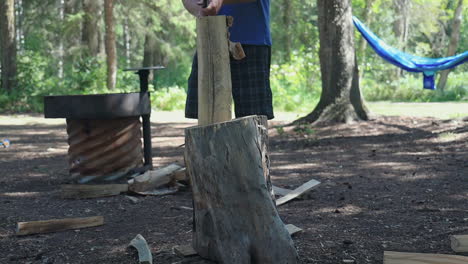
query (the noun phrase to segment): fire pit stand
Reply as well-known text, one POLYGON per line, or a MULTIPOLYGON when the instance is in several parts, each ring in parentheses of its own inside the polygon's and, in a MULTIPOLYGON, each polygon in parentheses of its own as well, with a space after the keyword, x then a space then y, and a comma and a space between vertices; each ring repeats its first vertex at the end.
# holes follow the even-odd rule
POLYGON ((113 181, 130 174, 139 173, 153 169, 152 158, 151 129, 150 118, 151 111, 150 96, 148 89, 148 78, 151 70, 159 70, 165 68, 161 66, 137 68, 126 69, 126 71, 134 71, 140 77, 140 93, 127 93, 84 95, 48 96, 44 97, 44 118, 66 118, 69 148, 68 152, 70 173, 79 183, 85 183, 96 180, 113 181), (143 152, 141 148, 141 130, 143 130, 143 152))

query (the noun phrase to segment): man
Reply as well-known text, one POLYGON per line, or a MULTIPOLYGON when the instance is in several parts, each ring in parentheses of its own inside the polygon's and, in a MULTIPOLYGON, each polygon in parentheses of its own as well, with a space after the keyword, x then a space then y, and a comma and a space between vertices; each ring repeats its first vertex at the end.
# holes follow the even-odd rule
MULTIPOLYGON (((212 0, 206 8, 202 8, 199 0, 183 0, 185 8, 194 16, 223 15, 234 17, 234 25, 230 29, 230 37, 233 42, 241 42, 246 55, 244 59, 237 61, 231 58, 231 70, 232 88, 236 117, 241 117, 251 115, 265 115, 270 119, 274 118, 272 102, 272 95, 270 84, 271 45, 270 22, 270 0, 212 0)), ((186 118, 198 118, 198 80, 197 57, 195 55, 190 76, 188 82, 188 89, 185 113, 186 118)))

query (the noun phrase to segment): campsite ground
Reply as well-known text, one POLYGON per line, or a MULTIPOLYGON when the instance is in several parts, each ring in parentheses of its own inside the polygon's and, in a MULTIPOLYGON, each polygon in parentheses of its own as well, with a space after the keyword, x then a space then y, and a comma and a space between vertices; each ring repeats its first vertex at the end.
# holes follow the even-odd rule
MULTIPOLYGON (((271 172, 273 184, 286 188, 294 188, 311 179, 319 180, 323 183, 305 199, 292 201, 280 207, 279 212, 284 222, 293 224, 305 230, 293 237, 302 263, 337 264, 346 259, 360 263, 382 263, 383 250, 431 253, 451 253, 449 234, 468 234, 468 122, 461 118, 467 116, 468 104, 430 104, 421 109, 417 105, 393 104, 388 107, 382 104, 370 104, 370 108, 381 114, 395 114, 396 109, 407 115, 416 113, 416 117, 403 117, 377 116, 369 122, 321 127, 278 127, 297 116, 289 114, 279 114, 281 121, 273 121, 270 131, 271 172), (441 118, 425 117, 432 111, 438 113, 441 118)), ((192 207, 190 190, 183 190, 175 194, 159 197, 138 197, 138 202, 133 202, 124 195, 86 200, 61 200, 56 194, 57 187, 67 180, 66 134, 64 120, 45 120, 38 116, 0 116, 0 138, 8 138, 12 143, 10 148, 0 150, 0 263, 138 263, 135 251, 127 249, 127 244, 138 234, 143 234, 152 249, 155 263, 203 263, 198 258, 182 259, 172 254, 171 247, 186 244, 191 240, 191 213, 180 206, 192 207), (18 237, 14 235, 16 222, 69 217, 81 217, 103 215, 106 223, 100 227, 47 234, 18 237)), ((158 167, 174 162, 183 162, 183 128, 196 124, 182 118, 182 113, 154 113, 152 126, 154 162, 158 167)))

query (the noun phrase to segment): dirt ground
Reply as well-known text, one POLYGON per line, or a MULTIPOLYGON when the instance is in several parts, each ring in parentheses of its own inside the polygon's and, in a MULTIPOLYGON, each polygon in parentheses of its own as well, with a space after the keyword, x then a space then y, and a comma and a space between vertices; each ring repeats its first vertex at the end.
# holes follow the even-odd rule
MULTIPOLYGON (((322 181, 321 185, 302 200, 294 200, 278 208, 283 222, 294 224, 304 230, 293 237, 301 263, 337 264, 350 259, 357 263, 382 263, 384 250, 395 251, 454 254, 450 248, 449 235, 468 234, 468 122, 461 120, 439 120, 431 118, 379 117, 372 121, 352 124, 321 127, 270 127, 270 141, 271 171, 273 184, 285 188, 294 188, 311 179, 322 181)), ((151 247, 155 263, 206 263, 198 258, 180 258, 172 253, 172 246, 187 244, 191 239, 192 213, 180 206, 191 207, 191 192, 187 189, 171 195, 156 197, 137 196, 138 202, 133 202, 124 195, 86 200, 62 200, 56 193, 58 186, 68 180, 66 131, 63 124, 14 123, 0 123, 0 138, 8 138, 11 142, 11 148, 0 148, 0 263, 123 263, 138 263, 136 252, 126 246, 138 234, 143 234, 151 247), (103 215, 106 223, 100 227, 21 237, 15 236, 16 222, 71 217, 81 217, 103 215)), ((152 124, 154 162, 158 167, 174 162, 182 162, 184 128, 194 123, 157 122, 152 124)))

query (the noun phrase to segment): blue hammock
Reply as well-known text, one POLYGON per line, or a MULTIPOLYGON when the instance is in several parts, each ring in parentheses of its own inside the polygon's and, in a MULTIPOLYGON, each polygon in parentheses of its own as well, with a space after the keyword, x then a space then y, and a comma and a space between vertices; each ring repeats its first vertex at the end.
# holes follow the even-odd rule
POLYGON ((424 88, 428 89, 435 90, 435 85, 434 76, 437 71, 453 68, 468 61, 468 51, 454 56, 442 58, 428 58, 416 56, 403 52, 395 48, 390 46, 384 42, 372 32, 360 21, 355 17, 353 17, 354 24, 359 31, 376 53, 389 62, 409 72, 422 72, 424 76, 424 88))

